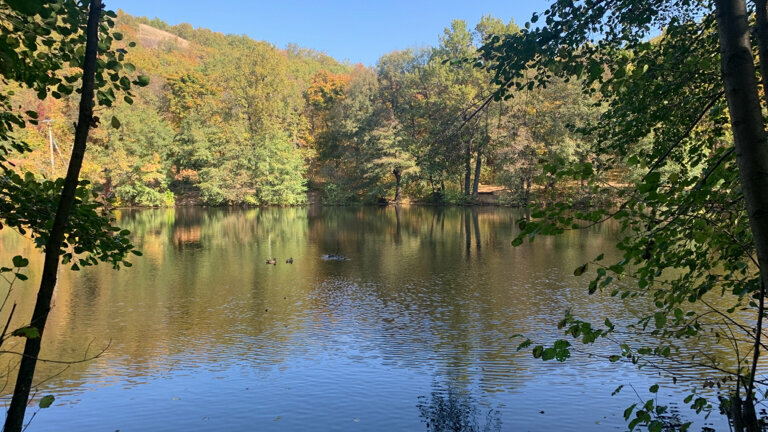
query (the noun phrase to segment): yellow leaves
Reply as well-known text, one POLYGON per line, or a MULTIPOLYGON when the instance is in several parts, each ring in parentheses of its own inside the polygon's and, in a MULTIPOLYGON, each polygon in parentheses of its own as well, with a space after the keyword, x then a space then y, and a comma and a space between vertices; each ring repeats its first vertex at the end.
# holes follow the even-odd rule
POLYGON ((344 89, 351 79, 350 75, 332 73, 326 70, 321 70, 314 74, 310 80, 310 85, 306 92, 306 97, 309 104, 316 106, 323 106, 344 96, 344 89))
POLYGON ((162 162, 161 157, 157 152, 152 155, 152 161, 146 163, 140 167, 140 171, 147 173, 151 173, 156 172, 161 170, 162 166, 162 162))

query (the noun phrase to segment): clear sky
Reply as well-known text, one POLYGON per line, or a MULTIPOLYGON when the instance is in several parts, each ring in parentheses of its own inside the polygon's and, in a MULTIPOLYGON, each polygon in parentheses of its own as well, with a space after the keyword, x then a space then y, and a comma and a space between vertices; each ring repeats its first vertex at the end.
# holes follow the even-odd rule
POLYGON ((506 22, 511 18, 521 27, 530 17, 533 12, 545 9, 550 0, 425 0, 340 0, 336 1, 250 0, 105 0, 106 7, 114 10, 121 9, 135 16, 157 17, 173 25, 185 22, 195 26, 230 34, 245 34, 256 40, 265 40, 282 48, 291 43, 325 52, 337 59, 373 65, 381 55, 397 49, 437 44, 438 37, 453 19, 464 19, 472 28, 483 15, 488 14, 501 18, 506 22))

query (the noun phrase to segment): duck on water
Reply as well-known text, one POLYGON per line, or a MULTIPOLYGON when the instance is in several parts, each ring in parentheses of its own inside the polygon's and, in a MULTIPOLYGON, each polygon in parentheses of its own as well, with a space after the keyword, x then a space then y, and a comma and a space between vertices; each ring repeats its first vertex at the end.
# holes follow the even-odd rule
MULTIPOLYGON (((348 261, 351 259, 349 257, 333 253, 335 254, 322 254, 321 259, 328 261, 348 261)), ((268 265, 277 265, 277 261, 276 258, 266 259, 265 262, 268 265)), ((284 261, 288 264, 293 264, 294 260, 292 257, 284 261)))
POLYGON ((346 261, 351 260, 347 257, 342 255, 336 254, 325 254, 321 256, 321 259, 328 261, 346 261))

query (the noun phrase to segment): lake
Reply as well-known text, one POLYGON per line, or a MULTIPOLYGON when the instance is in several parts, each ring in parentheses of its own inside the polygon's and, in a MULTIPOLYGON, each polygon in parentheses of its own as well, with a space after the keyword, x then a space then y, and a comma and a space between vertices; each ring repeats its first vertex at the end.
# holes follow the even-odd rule
MULTIPOLYGON (((631 404, 651 398, 648 387, 660 381, 659 402, 680 402, 686 386, 656 372, 577 353, 565 363, 533 359, 529 348, 518 352, 519 334, 548 343, 561 335, 555 327, 568 307, 578 317, 621 322, 644 308, 642 301, 587 294, 588 276, 575 277, 572 270, 603 252, 614 258, 615 227, 606 225, 511 247, 521 211, 496 208, 305 208, 227 209, 186 208, 117 212, 118 225, 130 230, 144 257, 133 257, 133 267, 114 271, 104 264, 77 272, 63 270, 43 343, 43 359, 81 360, 106 349, 99 358, 67 366, 50 362, 38 367, 39 395, 53 394, 57 399, 49 409, 29 408, 35 416, 28 431, 247 431, 452 431, 627 430, 622 411, 631 404), (349 257, 349 261, 324 261, 320 256, 335 253, 349 257), (610 393, 623 384, 625 388, 614 397, 610 393), (275 256, 277 265, 264 264, 275 256)), ((5 262, 19 252, 30 258, 29 281, 14 287, 19 325, 30 316, 43 259, 28 240, 8 230, 0 231, 0 258, 5 262)), ((680 415, 697 426, 727 429, 727 424, 717 412, 706 420, 677 405, 680 415)), ((601 344, 586 349, 598 354, 610 352, 601 344)), ((2 366, 19 359, 4 356, 2 366)), ((680 371, 701 377, 701 370, 680 371)), ((15 349, 21 349, 21 339, 14 338, 15 349)))

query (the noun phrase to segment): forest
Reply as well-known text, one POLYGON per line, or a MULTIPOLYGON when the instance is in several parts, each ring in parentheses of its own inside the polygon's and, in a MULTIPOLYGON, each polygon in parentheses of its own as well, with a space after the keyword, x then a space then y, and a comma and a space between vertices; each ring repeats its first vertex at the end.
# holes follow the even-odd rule
MULTIPOLYGON (((578 131, 601 113, 599 105, 582 96, 579 82, 561 80, 544 89, 522 89, 514 99, 493 101, 492 74, 476 62, 476 50, 492 36, 519 32, 517 25, 486 15, 473 30, 460 20, 449 22, 436 47, 411 48, 386 54, 373 67, 341 63, 322 53, 291 45, 284 49, 243 36, 226 35, 184 24, 173 27, 158 19, 136 18, 119 10, 116 21, 117 46, 132 46, 122 70, 149 83, 129 96, 106 92, 99 97, 110 103, 96 113, 104 125, 120 125, 96 130, 82 173, 104 197, 114 197, 116 206, 231 205, 293 205, 307 203, 308 191, 325 204, 416 202, 439 204, 468 204, 477 201, 480 184, 498 186, 498 204, 525 205, 534 196, 543 198, 563 193, 585 202, 597 200, 582 184, 559 181, 551 172, 575 162, 593 162, 592 142, 578 131)), ((40 123, 19 135, 33 150, 12 160, 20 169, 53 179, 65 172, 77 95, 67 86, 52 91, 53 98, 38 100, 33 90, 16 89, 13 103, 38 112, 40 123)))

